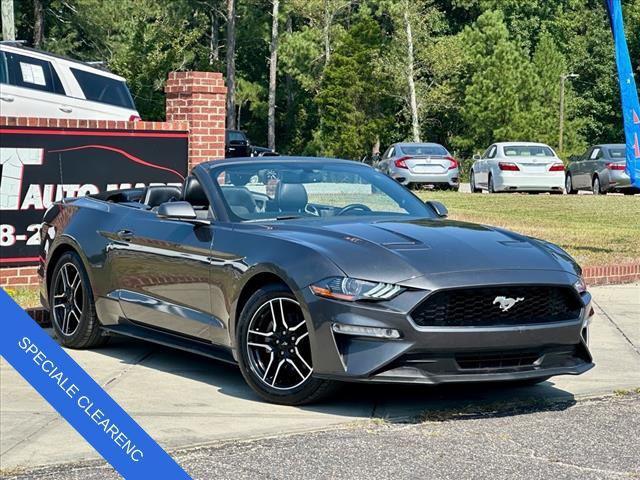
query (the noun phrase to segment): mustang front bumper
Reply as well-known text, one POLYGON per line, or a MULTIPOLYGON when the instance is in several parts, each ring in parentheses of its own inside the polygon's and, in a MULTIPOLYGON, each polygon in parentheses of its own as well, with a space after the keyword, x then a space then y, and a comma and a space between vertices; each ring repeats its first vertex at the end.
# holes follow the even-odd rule
MULTIPOLYGON (((496 381, 540 378, 564 374, 581 374, 594 366, 588 347, 588 329, 591 297, 588 292, 581 296, 582 306, 579 317, 568 321, 530 325, 478 327, 420 327, 413 322, 409 312, 431 292, 427 290, 407 291, 394 299, 383 303, 343 302, 316 297, 307 288, 302 293, 307 315, 312 324, 310 332, 315 377, 353 381, 419 383, 434 384, 452 382, 496 381), (399 330, 400 339, 381 339, 335 333, 332 327, 334 323, 399 330)), ((545 284, 565 287, 574 283, 576 276, 562 272, 538 272, 538 276, 547 278, 545 284)), ((522 280, 536 278, 531 272, 514 272, 515 279, 522 278, 518 285, 535 284, 522 280)), ((438 282, 445 288, 457 275, 441 276, 438 282)))

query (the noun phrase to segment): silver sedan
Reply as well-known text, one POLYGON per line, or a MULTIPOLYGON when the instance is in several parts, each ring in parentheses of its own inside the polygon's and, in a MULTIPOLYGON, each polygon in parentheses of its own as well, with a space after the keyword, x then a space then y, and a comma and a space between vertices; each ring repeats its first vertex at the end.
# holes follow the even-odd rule
POLYGON ((491 145, 482 156, 476 154, 470 175, 470 184, 472 192, 479 192, 485 188, 489 193, 504 192, 538 192, 563 193, 565 173, 564 165, 552 148, 545 144, 526 142, 505 142, 491 145))
POLYGON ((384 154, 381 160, 376 166, 376 168, 405 186, 430 185, 447 189, 457 190, 459 185, 459 163, 448 151, 445 147, 436 143, 397 143, 390 146, 384 154))
POLYGON ((571 162, 567 168, 565 188, 568 194, 575 194, 579 190, 590 190, 595 194, 603 194, 611 191, 632 194, 636 193, 626 169, 626 144, 606 144, 593 146, 582 156, 571 162))

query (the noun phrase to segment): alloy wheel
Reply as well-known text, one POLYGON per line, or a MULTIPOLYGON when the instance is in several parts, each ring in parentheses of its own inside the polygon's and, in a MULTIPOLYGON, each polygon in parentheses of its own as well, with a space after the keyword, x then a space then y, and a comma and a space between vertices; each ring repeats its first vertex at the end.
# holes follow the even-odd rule
POLYGON ((570 175, 567 175, 565 181, 565 189, 568 195, 570 193, 573 191, 572 184, 572 180, 570 175))
POLYGON ((52 309, 54 320, 60 332, 66 336, 71 336, 78 330, 82 316, 82 309, 84 298, 84 294, 82 286, 82 281, 80 273, 74 264, 69 262, 64 264, 58 271, 54 284, 53 308, 52 309))
POLYGON ((595 177, 593 181, 593 189, 592 187, 593 193, 594 195, 598 195, 602 193, 601 191, 599 178, 597 177, 595 177))
POLYGON ((247 332, 246 341, 250 367, 254 374, 267 386, 279 390, 290 390, 300 386, 310 377, 313 371, 311 357, 309 335, 305 320, 298 302, 290 298, 284 297, 277 297, 269 300, 259 307, 251 319, 247 332))

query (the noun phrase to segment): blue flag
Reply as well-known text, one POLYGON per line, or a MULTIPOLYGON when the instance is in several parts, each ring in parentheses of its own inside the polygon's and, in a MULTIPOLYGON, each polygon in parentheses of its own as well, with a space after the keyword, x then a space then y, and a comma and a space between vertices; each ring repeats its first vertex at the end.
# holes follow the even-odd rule
POLYGON ((0 288, 0 326, 2 330, 0 337, 0 353, 31 385, 46 400, 127 480, 165 479, 170 480, 191 480, 187 474, 99 385, 0 288))
POLYGON ((621 0, 606 0, 608 8, 615 44, 616 60, 619 79, 624 121, 624 129, 626 140, 626 167, 633 185, 640 188, 640 105, 629 52, 625 36, 621 0))

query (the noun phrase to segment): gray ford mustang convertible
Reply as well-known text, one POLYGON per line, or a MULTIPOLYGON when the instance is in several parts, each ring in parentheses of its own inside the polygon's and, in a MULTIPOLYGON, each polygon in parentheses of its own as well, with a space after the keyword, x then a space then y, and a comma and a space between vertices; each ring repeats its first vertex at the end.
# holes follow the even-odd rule
POLYGON ((247 383, 268 402, 301 404, 320 399, 339 381, 438 384, 448 382, 510 381, 532 384, 560 374, 581 374, 594 366, 588 347, 591 298, 582 280, 580 268, 567 253, 555 245, 500 229, 445 219, 447 209, 438 202, 423 202, 395 181, 363 164, 332 159, 278 157, 271 159, 230 159, 197 165, 181 187, 159 186, 110 192, 54 204, 45 214, 42 235, 42 297, 50 309, 56 336, 65 347, 84 348, 101 345, 114 333, 168 345, 238 364, 247 383))

